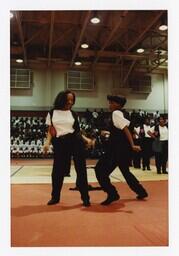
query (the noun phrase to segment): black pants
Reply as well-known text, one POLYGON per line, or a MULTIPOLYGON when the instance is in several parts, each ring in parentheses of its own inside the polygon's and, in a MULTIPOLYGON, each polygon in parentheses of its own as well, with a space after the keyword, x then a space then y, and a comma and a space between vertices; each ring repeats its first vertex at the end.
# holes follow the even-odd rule
POLYGON ((145 167, 149 168, 150 166, 150 159, 152 156, 152 145, 153 139, 151 138, 143 138, 142 141, 142 145, 141 143, 142 149, 142 162, 143 168, 147 168, 145 167))
POLYGON ((156 152, 155 155, 155 162, 158 174, 159 172, 160 174, 162 168, 162 172, 167 172, 166 171, 166 167, 168 159, 168 141, 161 141, 161 143, 162 147, 161 145, 162 151, 160 152, 156 152))
POLYGON ((89 200, 88 189, 88 185, 86 167, 85 153, 84 144, 82 140, 82 139, 73 134, 69 134, 58 138, 52 138, 52 143, 54 151, 54 158, 52 174, 52 192, 51 194, 53 199, 59 200, 65 174, 68 172, 71 161, 71 157, 73 156, 75 168, 77 174, 77 178, 79 187, 80 195, 81 193, 81 197, 82 201, 89 200))
POLYGON ((112 186, 109 176, 116 167, 118 166, 131 190, 133 190, 137 195, 142 194, 146 192, 142 185, 139 182, 135 176, 130 172, 129 168, 128 159, 126 159, 124 155, 122 156, 120 156, 120 154, 118 159, 112 155, 104 154, 100 160, 98 162, 95 168, 95 171, 97 179, 103 190, 109 195, 115 194, 118 192, 113 184, 112 186))
MULTIPOLYGON (((134 168, 141 168, 141 152, 132 151, 134 152, 132 152, 133 164, 134 168)), ((134 144, 137 145, 141 145, 140 140, 141 139, 134 139, 134 144)))

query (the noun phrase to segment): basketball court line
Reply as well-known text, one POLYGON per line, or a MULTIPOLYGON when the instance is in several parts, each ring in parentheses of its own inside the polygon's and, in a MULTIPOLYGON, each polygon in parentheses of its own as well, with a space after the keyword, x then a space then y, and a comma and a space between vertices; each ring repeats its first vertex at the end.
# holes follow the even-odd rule
MULTIPOLYGON (((51 176, 52 166, 25 166, 24 165, 20 166, 12 167, 11 173, 11 184, 47 184, 51 183, 51 176)), ((132 173, 136 176, 139 181, 149 181, 162 180, 166 180, 168 179, 168 175, 164 174, 160 174, 160 175, 157 174, 154 166, 151 166, 153 170, 149 171, 143 171, 140 169, 135 169, 131 167, 130 169, 132 173)), ((125 180, 123 176, 118 167, 111 173, 110 177, 112 182, 125 182, 125 180)), ((87 166, 88 182, 97 182, 97 180, 95 174, 94 167, 92 166, 87 166)), ((76 181, 76 174, 74 166, 72 166, 71 169, 70 173, 70 177, 65 177, 64 179, 64 183, 75 183, 76 181)))
POLYGON ((23 167, 24 166, 11 166, 11 177, 17 174, 23 167))

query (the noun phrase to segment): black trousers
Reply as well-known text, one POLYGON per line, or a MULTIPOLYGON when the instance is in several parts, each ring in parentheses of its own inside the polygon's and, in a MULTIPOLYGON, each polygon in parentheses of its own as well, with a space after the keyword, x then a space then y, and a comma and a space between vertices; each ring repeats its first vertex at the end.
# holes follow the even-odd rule
MULTIPOLYGON (((141 152, 137 152, 133 151, 132 154, 133 164, 134 168, 141 168, 141 152)), ((134 144, 137 145, 141 145, 140 139, 134 139, 134 144)))
POLYGON ((153 139, 151 138, 146 138, 146 137, 142 139, 142 145, 141 143, 142 149, 142 162, 143 168, 148 167, 150 167, 150 158, 151 158, 153 153, 152 150, 152 145, 153 139))
POLYGON ((124 153, 123 155, 118 154, 118 158, 116 158, 116 156, 107 153, 102 156, 102 157, 98 162, 95 168, 96 177, 100 185, 105 192, 109 195, 111 195, 117 193, 115 186, 111 183, 109 175, 113 172, 114 169, 118 166, 124 177, 129 187, 137 194, 142 194, 146 192, 142 185, 139 182, 135 176, 130 172, 129 165, 129 159, 125 158, 125 157, 124 153))
POLYGON ((162 149, 162 151, 160 152, 156 152, 155 155, 155 162, 158 174, 159 172, 160 174, 162 168, 162 172, 166 172, 166 167, 168 159, 168 141, 161 141, 162 149))
POLYGON ((60 200, 60 195, 64 179, 65 174, 68 172, 71 161, 72 155, 74 160, 75 170, 76 170, 79 189, 81 196, 82 201, 89 200, 87 175, 86 166, 85 151, 84 144, 81 138, 80 138, 73 134, 67 134, 69 135, 62 136, 58 138, 52 138, 52 143, 54 151, 54 159, 52 173, 52 192, 51 194, 53 199, 60 200))

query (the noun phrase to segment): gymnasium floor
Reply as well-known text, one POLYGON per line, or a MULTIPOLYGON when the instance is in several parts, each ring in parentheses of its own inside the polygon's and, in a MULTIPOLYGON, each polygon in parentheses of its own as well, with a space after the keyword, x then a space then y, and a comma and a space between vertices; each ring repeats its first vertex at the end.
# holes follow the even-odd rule
MULTIPOLYGON (((141 201, 135 199, 135 195, 128 187, 118 168, 112 173, 111 178, 120 193, 121 199, 108 206, 101 206, 100 202, 104 200, 106 195, 103 191, 99 190, 90 191, 91 202, 92 206, 87 208, 82 207, 79 192, 69 190, 69 188, 74 187, 76 177, 73 165, 72 165, 70 177, 65 177, 60 204, 49 206, 45 205, 50 198, 51 188, 51 176, 52 160, 12 160, 11 165, 11 245, 14 247, 54 246, 52 247, 73 246, 168 246, 168 175, 165 174, 157 175, 153 164, 151 171, 143 171, 140 169, 131 168, 131 170, 149 192, 149 198, 141 201)), ((88 181, 94 187, 99 187, 92 168, 95 164, 96 160, 87 160, 88 172, 88 181)))

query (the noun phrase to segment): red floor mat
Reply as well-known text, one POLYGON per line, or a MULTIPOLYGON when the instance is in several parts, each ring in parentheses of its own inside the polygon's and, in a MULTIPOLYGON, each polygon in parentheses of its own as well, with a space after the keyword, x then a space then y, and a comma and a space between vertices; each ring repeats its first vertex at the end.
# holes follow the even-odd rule
MULTIPOLYGON (((12 185, 12 197, 11 226, 11 245, 14 247, 55 246, 59 247, 64 246, 168 246, 168 181, 151 181, 149 182, 142 182, 150 195, 148 199, 144 201, 139 201, 135 199, 135 195, 128 187, 126 183, 115 183, 121 196, 120 200, 115 202, 109 206, 103 206, 98 204, 105 199, 106 195, 103 191, 90 191, 91 201, 92 205, 88 208, 84 208, 81 204, 80 195, 78 191, 70 191, 69 188, 74 186, 74 184, 64 184, 61 197, 61 203, 53 206, 47 206, 46 204, 50 197, 51 185, 12 185)), ((98 184, 92 184, 95 186, 98 184)))

